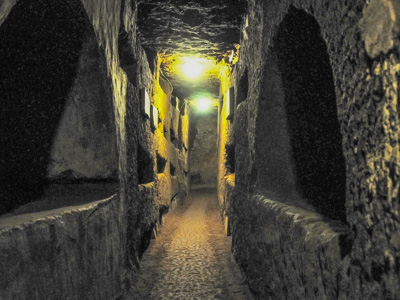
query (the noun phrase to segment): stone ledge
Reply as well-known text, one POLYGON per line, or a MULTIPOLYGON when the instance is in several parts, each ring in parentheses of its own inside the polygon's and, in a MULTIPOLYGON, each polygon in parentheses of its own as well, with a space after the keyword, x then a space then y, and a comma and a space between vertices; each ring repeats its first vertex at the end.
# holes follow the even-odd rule
POLYGON ((105 299, 114 299, 123 294, 122 284, 124 269, 125 248, 123 244, 123 226, 121 226, 120 203, 117 194, 109 198, 78 206, 67 207, 49 211, 12 217, 1 220, 3 230, 0 231, 0 274, 2 274, 0 281, 0 299, 105 299))
POLYGON ((23 229, 35 224, 43 222, 45 223, 54 221, 66 217, 70 214, 81 213, 88 212, 89 216, 96 210, 101 207, 105 206, 110 201, 117 198, 117 194, 114 195, 105 199, 92 202, 80 205, 67 206, 55 209, 31 213, 22 214, 3 218, 0 218, 0 236, 4 233, 8 231, 12 231, 16 229, 23 229))
POLYGON ((235 246, 234 253, 246 270, 251 289, 262 298, 270 296, 274 299, 283 299, 287 296, 298 299, 337 299, 338 276, 342 262, 339 240, 340 235, 346 232, 345 226, 339 224, 331 225, 324 221, 320 215, 314 212, 270 200, 261 195, 254 195, 249 199, 251 203, 247 203, 247 208, 243 215, 235 227, 238 232, 234 232, 235 246))

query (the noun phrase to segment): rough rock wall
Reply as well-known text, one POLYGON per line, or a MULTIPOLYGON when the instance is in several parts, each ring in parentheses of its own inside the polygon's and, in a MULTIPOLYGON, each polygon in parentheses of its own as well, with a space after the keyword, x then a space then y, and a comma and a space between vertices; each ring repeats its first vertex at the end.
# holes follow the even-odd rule
POLYGON ((108 199, 92 202, 91 204, 71 207, 48 211, 33 215, 22 215, 0 220, 0 271, 2 275, 0 282, 0 299, 116 299, 123 294, 122 283, 121 279, 125 276, 124 271, 125 251, 121 251, 120 245, 124 237, 119 234, 122 228, 118 208, 119 200, 117 195, 108 199))
MULTIPOLYGON (((22 0, 12 7, 3 3, 0 10, 3 32, 15 27, 15 20, 26 20, 15 38, 8 31, 6 47, 2 43, 1 54, 8 53, 10 60, 16 62, 26 56, 17 67, 25 71, 30 79, 26 94, 7 93, 13 91, 21 73, 4 72, 5 83, 1 86, 10 97, 2 102, 7 112, 15 113, 19 111, 26 113, 25 123, 16 121, 11 117, 1 124, 3 129, 12 124, 9 136, 2 151, 2 157, 8 158, 9 167, 1 169, 2 181, 10 191, 18 194, 37 182, 30 182, 28 176, 43 179, 49 159, 52 142, 60 121, 62 129, 70 121, 79 127, 70 113, 74 105, 67 101, 78 94, 92 100, 88 109, 84 103, 75 103, 86 110, 82 114, 84 131, 60 131, 53 149, 53 160, 62 155, 72 161, 54 166, 52 176, 63 171, 65 166, 76 163, 73 170, 94 171, 85 168, 82 159, 76 152, 82 153, 85 142, 78 135, 84 138, 93 137, 94 144, 99 142, 99 136, 102 132, 108 137, 109 155, 106 161, 118 163, 119 193, 110 198, 75 207, 66 207, 33 214, 2 218, 0 238, 2 286, 0 299, 26 298, 35 299, 115 299, 121 296, 128 284, 131 271, 139 267, 139 258, 145 248, 153 229, 177 192, 183 200, 187 192, 187 183, 185 175, 187 168, 187 139, 188 115, 169 113, 177 108, 169 104, 171 93, 165 80, 160 79, 159 66, 152 75, 145 53, 137 39, 136 27, 137 3, 133 1, 83 0, 30 2, 22 0), (140 94, 145 87, 150 93, 152 102, 160 111, 160 127, 151 129, 149 120, 143 118, 140 111, 140 94), (143 161, 152 161, 151 167, 154 173, 152 188, 140 185, 142 149, 146 149, 152 154, 143 161), (86 28, 93 29, 101 52, 99 62, 88 61, 85 42, 92 43, 94 34, 86 41, 82 35, 86 28), (32 18, 39 24, 33 24, 44 30, 38 30, 32 41, 15 53, 9 50, 10 45, 29 40, 29 22, 32 18), (181 142, 174 145, 169 136, 172 116, 178 119, 178 130, 181 142), (108 123, 91 136, 86 129, 94 130, 95 119, 108 123), (157 151, 165 160, 164 171, 157 174, 157 151), (51 66, 48 78, 40 77, 45 70, 35 68, 38 61, 40 66, 51 66), (54 60, 48 60, 51 55, 42 57, 40 53, 56 53, 54 60), (110 84, 110 94, 100 92, 110 84), (112 153, 113 139, 116 143, 116 153, 112 153), (107 99, 113 102, 103 106, 101 102, 107 99), (9 178, 18 179, 18 184, 13 185, 9 178), (82 81, 90 81, 87 86, 81 87, 82 81), (30 64, 34 67, 32 73, 26 68, 30 64), (18 135, 28 127, 27 135, 18 135), (33 46, 36 42, 40 46, 37 52, 33 46), (29 141, 20 148, 18 142, 29 141), (64 85, 56 85, 59 78, 64 85), (55 43, 49 42, 54 35, 55 43), (143 144, 143 135, 148 139, 143 144), (58 101, 47 101, 56 97, 58 101), (25 159, 26 154, 33 163, 25 159), (33 128, 24 126, 36 124, 33 128), (38 172, 35 166, 42 166, 38 172)), ((95 163, 101 151, 89 142, 87 150, 95 163)), ((100 177, 111 172, 102 168, 100 177)), ((92 201, 94 195, 87 195, 92 201)))
MULTIPOLYGON (((222 96, 219 106, 218 129, 218 198, 221 217, 225 219, 225 223, 227 234, 230 234, 229 229, 229 224, 231 216, 231 204, 232 194, 235 184, 235 151, 236 145, 234 139, 234 130, 232 125, 235 115, 228 120, 228 114, 227 105, 230 89, 234 84, 237 72, 224 73, 224 75, 220 79, 221 81, 220 92, 222 96)), ((235 96, 238 92, 238 89, 234 94, 235 96)), ((236 100, 234 104, 238 103, 236 100)))
MULTIPOLYGON (((399 4, 395 1, 378 0, 369 2, 361 1, 267 1, 250 0, 247 20, 243 26, 239 61, 236 70, 237 74, 236 89, 240 83, 240 78, 248 77, 249 85, 247 99, 236 108, 234 122, 236 146, 235 181, 234 196, 231 200, 232 212, 233 250, 238 261, 247 272, 250 286, 260 299, 388 299, 400 299, 398 267, 400 254, 397 239, 399 207, 398 182, 398 115, 397 111, 399 67, 399 4), (267 92, 266 86, 279 87, 279 82, 285 74, 281 74, 282 69, 267 71, 271 66, 270 52, 274 45, 279 27, 290 9, 300 9, 313 16, 319 25, 331 66, 335 88, 337 112, 346 167, 345 223, 335 221, 327 214, 321 220, 315 212, 319 208, 302 198, 294 199, 289 195, 279 195, 260 172, 274 176, 274 163, 261 167, 259 159, 263 157, 260 141, 269 129, 269 123, 260 118, 265 110, 272 110, 275 99, 287 91, 283 88, 271 89, 267 92), (291 213, 300 208, 311 217, 307 226, 312 226, 307 235, 295 233, 286 236, 287 227, 296 228, 307 217, 291 213), (292 245, 301 245, 297 252, 307 251, 292 262, 292 245), (291 283, 284 286, 274 282, 274 276, 291 283), (267 201, 254 201, 253 195, 261 193, 267 201), (330 233, 322 234, 319 230, 320 225, 327 228, 330 233), (329 243, 323 243, 321 236, 328 237, 329 243), (315 274, 322 274, 319 281, 315 281, 315 274), (309 282, 315 282, 317 287, 308 287, 309 282), (324 274, 329 272, 334 276, 328 279, 324 274), (301 261, 301 271, 295 265, 301 261), (316 241, 308 246, 303 246, 312 240, 316 241), (264 189, 258 188, 264 184, 264 189)), ((283 184, 296 176, 296 172, 283 175, 283 184)), ((263 151, 270 151, 267 147, 276 147, 266 144, 263 151)), ((278 158, 288 154, 279 153, 278 158)))
MULTIPOLYGON (((1 243, 2 253, 2 299, 28 298, 35 299, 65 299, 69 297, 79 299, 112 299, 122 295, 127 269, 135 254, 128 251, 131 244, 137 244, 139 239, 127 240, 128 222, 133 204, 139 199, 137 186, 126 184, 136 170, 136 165, 130 168, 131 176, 128 172, 128 150, 136 145, 128 146, 125 134, 126 106, 126 76, 120 68, 117 47, 120 19, 121 4, 117 1, 83 2, 73 0, 69 1, 41 1, 37 2, 19 1, 11 8, 1 27, 2 44, 1 53, 10 56, 7 60, 12 68, 2 68, 2 91, 6 98, 2 103, 2 117, 2 131, 7 133, 2 155, 6 163, 2 164, 2 188, 6 193, 23 197, 25 189, 29 191, 31 186, 37 188, 40 196, 50 155, 50 149, 70 92, 74 93, 77 87, 73 88, 85 73, 79 68, 79 57, 85 56, 84 35, 90 31, 89 40, 94 37, 93 28, 105 60, 92 64, 93 70, 99 68, 98 78, 104 80, 107 74, 112 88, 112 103, 107 103, 113 114, 92 106, 94 114, 100 111, 105 115, 95 116, 112 125, 106 131, 111 139, 111 149, 113 135, 118 145, 118 155, 110 153, 119 170, 121 186, 117 195, 105 201, 96 202, 72 209, 68 207, 32 215, 24 215, 2 219, 1 243)), ((14 205, 26 202, 13 197, 14 205)), ((36 200, 37 195, 28 195, 27 201, 36 200)), ((102 84, 93 82, 96 89, 102 84)), ((102 94, 100 89, 91 95, 102 94)), ((91 80, 97 77, 86 74, 91 80)))
POLYGON ((198 184, 204 184, 217 185, 217 170, 215 166, 217 165, 217 134, 218 118, 216 112, 213 111, 208 113, 193 115, 192 121, 191 136, 193 140, 193 145, 190 150, 190 169, 191 183, 198 184))
POLYGON ((162 217, 171 207, 173 201, 182 201, 186 198, 188 191, 188 180, 187 176, 188 162, 188 153, 185 143, 188 133, 188 116, 185 107, 180 108, 177 102, 173 104, 171 100, 173 88, 160 72, 161 61, 157 56, 154 63, 155 67, 150 83, 144 87, 149 95, 151 104, 158 112, 156 127, 153 121, 153 117, 148 118, 142 114, 139 119, 138 168, 140 191, 142 200, 140 208, 143 218, 140 224, 136 224, 136 230, 142 232, 139 253, 140 257, 146 249, 153 234, 162 223, 162 217), (183 123, 186 130, 180 131, 183 123))
MULTIPOLYGON (((139 23, 140 33, 143 38, 143 43, 146 49, 151 48, 167 56, 171 56, 173 60, 189 55, 197 55, 214 59, 218 61, 231 55, 231 51, 235 51, 234 45, 239 42, 240 15, 247 2, 242 0, 218 1, 209 0, 195 1, 188 0, 180 1, 163 0, 161 1, 151 0, 140 1, 139 8, 139 23)), ((182 78, 177 77, 174 71, 167 65, 162 66, 164 74, 171 80, 174 87, 175 93, 178 97, 186 97, 190 98, 199 93, 211 94, 217 98, 219 81, 213 76, 194 81, 187 85, 182 78)))
POLYGON ((32 201, 40 197, 46 184, 47 167, 49 163, 53 139, 56 133, 66 100, 73 85, 85 34, 92 27, 81 2, 77 1, 32 2, 23 0, 16 2, 2 1, 0 12, 3 21, 0 27, 0 35, 2 42, 0 47, 1 65, 0 71, 1 109, 0 125, 2 133, 0 137, 1 144, 0 179, 2 188, 0 194, 0 214, 10 210, 17 206, 32 201))
POLYGON ((62 116, 52 146, 50 161, 48 168, 48 177, 52 179, 74 180, 81 179, 108 179, 113 178, 118 181, 118 164, 116 136, 112 99, 111 83, 107 77, 106 63, 103 49, 99 49, 98 43, 93 30, 88 30, 83 42, 76 78, 67 99, 62 116))

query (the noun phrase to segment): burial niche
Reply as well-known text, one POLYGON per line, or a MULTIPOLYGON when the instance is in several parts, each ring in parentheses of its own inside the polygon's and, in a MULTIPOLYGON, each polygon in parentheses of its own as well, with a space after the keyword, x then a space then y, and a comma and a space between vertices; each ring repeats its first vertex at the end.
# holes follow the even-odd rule
POLYGON ((346 186, 345 163, 342 148, 342 137, 339 126, 334 81, 332 70, 326 45, 321 35, 320 28, 315 18, 304 11, 291 7, 278 29, 275 39, 274 49, 276 53, 278 67, 280 71, 284 93, 284 105, 286 112, 288 130, 290 139, 292 158, 294 165, 297 187, 304 198, 308 199, 317 210, 324 215, 336 219, 345 219, 345 190, 346 186))

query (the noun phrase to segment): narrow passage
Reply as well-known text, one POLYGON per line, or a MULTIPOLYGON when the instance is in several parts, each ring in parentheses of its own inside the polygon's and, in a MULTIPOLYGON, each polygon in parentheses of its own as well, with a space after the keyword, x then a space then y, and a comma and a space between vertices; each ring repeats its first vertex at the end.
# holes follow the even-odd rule
POLYGON ((134 299, 210 299, 249 300, 253 299, 238 267, 235 263, 230 250, 231 238, 226 236, 219 214, 216 193, 215 189, 202 187, 193 189, 186 203, 179 206, 172 211, 161 228, 161 232, 157 239, 153 240, 141 260, 141 272, 136 279, 132 292, 134 299))

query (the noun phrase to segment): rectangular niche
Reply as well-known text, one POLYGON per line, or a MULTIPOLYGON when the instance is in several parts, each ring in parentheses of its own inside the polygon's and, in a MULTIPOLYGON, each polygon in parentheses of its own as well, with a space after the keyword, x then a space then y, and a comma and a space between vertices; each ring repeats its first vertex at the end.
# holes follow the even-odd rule
POLYGON ((145 88, 142 88, 140 91, 140 106, 141 114, 147 118, 150 118, 151 110, 151 106, 149 94, 145 88))
POLYGON ((154 129, 157 129, 158 127, 158 114, 159 116, 158 109, 153 105, 151 105, 151 124, 154 129))
POLYGON ((226 118, 227 120, 231 120, 233 119, 234 111, 234 87, 232 87, 227 91, 226 100, 226 118))

